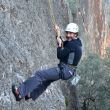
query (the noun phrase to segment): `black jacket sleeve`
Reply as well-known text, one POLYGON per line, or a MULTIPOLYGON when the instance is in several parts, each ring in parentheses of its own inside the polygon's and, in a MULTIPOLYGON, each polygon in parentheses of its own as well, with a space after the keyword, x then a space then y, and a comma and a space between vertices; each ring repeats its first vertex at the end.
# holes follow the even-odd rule
POLYGON ((73 65, 77 66, 81 58, 82 54, 82 47, 81 46, 77 46, 75 50, 75 54, 73 62, 73 65))

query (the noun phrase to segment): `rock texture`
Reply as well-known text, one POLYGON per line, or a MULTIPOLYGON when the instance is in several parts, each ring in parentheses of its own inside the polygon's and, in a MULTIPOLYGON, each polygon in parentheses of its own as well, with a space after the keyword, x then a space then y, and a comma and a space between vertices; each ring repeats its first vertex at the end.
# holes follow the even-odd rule
MULTIPOLYGON (((49 10, 48 0, 0 0, 0 110, 65 110, 65 102, 60 87, 60 82, 56 82, 51 85, 44 94, 39 97, 37 101, 33 102, 34 101, 23 102, 25 101, 19 102, 21 103, 16 102, 11 92, 11 87, 12 83, 17 83, 24 80, 30 76, 37 70, 46 68, 54 66, 58 63, 58 61, 56 57, 56 49, 55 36, 53 30, 53 28, 50 15, 49 10)), ((52 4, 53 10, 57 24, 59 24, 63 32, 63 28, 68 22, 69 20, 68 13, 70 17, 68 6, 67 3, 63 0, 52 0, 52 4)))
POLYGON ((81 26, 83 26, 84 36, 85 50, 88 50, 88 52, 93 51, 97 52, 103 57, 104 57, 106 52, 105 49, 108 47, 110 47, 110 0, 79 0, 77 1, 78 7, 78 13, 77 11, 78 16, 78 20, 80 24, 84 24, 81 26), (89 47, 89 51, 88 49, 89 47))

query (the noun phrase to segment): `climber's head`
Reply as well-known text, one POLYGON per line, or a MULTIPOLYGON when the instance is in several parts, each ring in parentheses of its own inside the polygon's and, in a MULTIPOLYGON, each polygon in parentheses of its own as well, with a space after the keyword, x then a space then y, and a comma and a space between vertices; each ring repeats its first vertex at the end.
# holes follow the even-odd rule
POLYGON ((78 35, 79 29, 78 25, 75 23, 69 23, 66 28, 65 31, 66 35, 66 39, 69 41, 73 40, 71 39, 76 39, 78 35))

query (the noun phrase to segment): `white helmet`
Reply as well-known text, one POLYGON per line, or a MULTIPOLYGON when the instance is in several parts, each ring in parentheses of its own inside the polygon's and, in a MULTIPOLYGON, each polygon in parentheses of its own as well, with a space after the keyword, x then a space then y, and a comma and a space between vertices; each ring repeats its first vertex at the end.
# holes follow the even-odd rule
POLYGON ((65 31, 66 32, 71 32, 75 33, 79 32, 79 28, 77 24, 75 23, 69 23, 66 28, 65 31))

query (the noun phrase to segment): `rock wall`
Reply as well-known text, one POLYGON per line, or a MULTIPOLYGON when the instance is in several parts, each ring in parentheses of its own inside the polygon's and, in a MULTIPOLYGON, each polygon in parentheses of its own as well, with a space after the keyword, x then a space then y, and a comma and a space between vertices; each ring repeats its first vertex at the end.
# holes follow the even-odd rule
POLYGON ((82 25, 83 27, 84 36, 83 40, 84 38, 85 47, 85 51, 87 50, 88 52, 93 51, 97 52, 103 57, 104 57, 106 52, 105 49, 108 47, 110 47, 110 0, 78 0, 77 2, 78 6, 78 10, 77 14, 78 16, 79 24, 84 24, 82 25))
MULTIPOLYGON (((44 94, 39 97, 35 102, 31 101, 31 100, 27 102, 21 101, 20 103, 16 102, 11 92, 11 87, 12 83, 18 83, 24 80, 30 76, 37 70, 47 68, 54 66, 58 63, 58 61, 56 57, 56 48, 55 35, 54 35, 52 23, 49 11, 49 7, 48 0, 0 0, 0 110, 65 110, 65 102, 60 87, 60 82, 56 82, 52 84, 49 87, 44 94)), ((52 0, 52 4, 54 15, 55 15, 56 23, 63 29, 68 22, 69 20, 68 13, 69 11, 67 3, 63 0, 52 0)))

